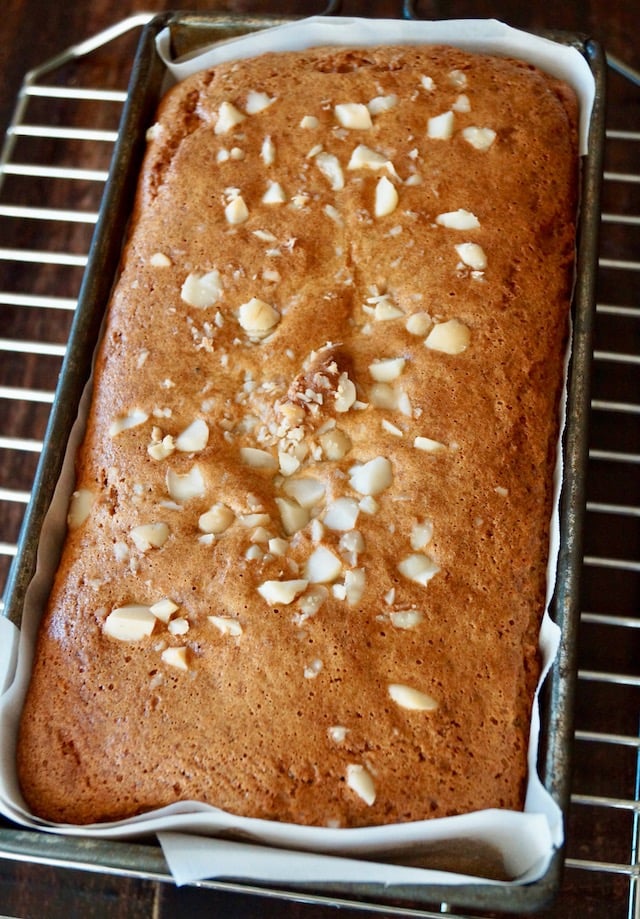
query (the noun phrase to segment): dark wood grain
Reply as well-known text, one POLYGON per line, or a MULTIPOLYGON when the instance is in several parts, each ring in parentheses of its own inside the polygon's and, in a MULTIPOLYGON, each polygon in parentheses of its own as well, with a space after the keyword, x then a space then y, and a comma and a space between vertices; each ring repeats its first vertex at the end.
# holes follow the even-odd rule
MULTIPOLYGON (((270 917, 317 919, 334 911, 325 907, 218 891, 176 888, 171 885, 0 859, 0 913, 22 919, 82 917, 104 919, 187 916, 270 917)), ((199 0, 184 4, 151 0, 96 0, 66 4, 40 0, 5 0, 1 16, 0 49, 0 135, 7 130, 25 73, 63 50, 138 11, 161 12, 170 9, 211 11, 213 4, 199 0)), ((583 33, 600 41, 609 52, 639 70, 638 4, 629 0, 565 0, 561 3, 519 0, 415 0, 416 13, 425 18, 496 17, 519 27, 537 30, 560 29, 583 33)), ((628 880, 610 873, 567 872, 558 902, 540 915, 548 919, 595 919, 626 916, 628 880)), ((572 857, 628 861, 629 813, 613 816, 609 810, 589 813, 582 809, 570 814, 568 830, 572 857)), ((576 725, 635 736, 638 729, 638 690, 633 687, 595 687, 585 683, 577 699, 576 725)), ((599 775, 604 794, 608 772, 615 769, 617 784, 632 799, 637 766, 635 749, 613 763, 610 750, 584 751, 576 744, 575 787, 597 789, 599 775)), ((639 607, 638 578, 621 574, 612 596, 611 581, 598 570, 584 571, 584 609, 633 616, 639 607)), ((586 531, 586 553, 638 559, 640 555, 640 528, 633 518, 621 524, 602 517, 586 531)), ((45 330, 41 313, 21 314, 0 305, 0 336, 65 342, 71 315, 60 311, 47 317, 45 330)), ((59 370, 59 359, 4 354, 0 363, 0 384, 50 388, 59 370)), ((613 481, 609 467, 592 463, 587 489, 591 501, 617 501, 640 505, 639 479, 613 481)), ((640 92, 623 79, 611 76, 608 122, 612 127, 640 129, 640 92)), ((42 437, 47 418, 47 407, 4 404, 0 401, 0 431, 27 438, 42 437)), ((102 49, 93 61, 95 85, 125 85, 135 37, 120 42, 117 55, 102 49)), ((620 319, 613 323, 597 321, 596 348, 640 353, 639 321, 620 319)), ((639 419, 621 418, 612 434, 610 419, 593 413, 592 443, 619 443, 618 449, 640 452, 639 419)), ((580 636, 580 663, 584 669, 611 668, 611 636, 606 627, 586 626, 580 636)), ((593 383, 596 398, 638 402, 639 374, 612 375, 596 364, 593 383)), ((275 9, 272 0, 232 0, 219 8, 237 12, 276 12, 298 15, 321 12, 324 4, 306 0, 282 0, 275 9)), ((36 457, 0 450, 0 486, 28 489, 34 473, 36 457)), ((601 272, 599 298, 603 303, 638 304, 637 276, 601 272)), ((638 258, 640 240, 614 226, 603 232, 602 253, 606 258, 638 258)), ((605 210, 640 214, 640 188, 611 184, 606 190, 605 210)), ((637 675, 640 656, 640 629, 616 646, 613 661, 620 672, 637 675)), ((354 0, 342 6, 345 15, 398 16, 401 4, 392 0, 354 0)), ((84 251, 89 228, 61 226, 56 246, 63 251, 84 251)), ((610 143, 607 149, 607 168, 613 171, 633 170, 629 146, 610 143)), ((29 287, 28 266, 0 266, 0 288, 6 281, 16 290, 29 287)), ((39 247, 38 227, 17 226, 20 239, 0 237, 0 246, 18 245, 39 247)), ((21 517, 21 507, 4 508, 4 539, 17 538, 21 517)), ((76 187, 73 206, 90 209, 97 206, 95 188, 76 187)), ((105 169, 104 152, 96 146, 82 153, 83 165, 105 169)), ((42 192, 35 180, 17 192, 25 202, 37 201, 42 192)), ((38 150, 43 162, 55 162, 59 152, 52 140, 38 150)), ((113 128, 117 118, 102 108, 100 127, 113 128)), ((61 296, 74 296, 72 278, 66 291, 62 282, 56 292, 61 296)), ((339 914, 349 919, 362 913, 343 908, 339 914)), ((51 278, 38 276, 43 289, 50 289, 51 278)), ((0 560, 0 575, 6 575, 7 560, 0 560)), ((46 202, 50 206, 72 206, 64 202, 46 202)))

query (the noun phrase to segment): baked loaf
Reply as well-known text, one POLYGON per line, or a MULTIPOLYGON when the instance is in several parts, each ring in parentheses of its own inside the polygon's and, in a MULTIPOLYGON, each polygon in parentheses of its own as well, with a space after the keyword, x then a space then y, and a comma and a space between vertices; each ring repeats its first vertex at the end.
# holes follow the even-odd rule
POLYGON ((199 73, 173 89, 162 103, 149 142, 130 232, 96 364, 94 389, 61 562, 41 629, 19 740, 19 776, 26 800, 37 816, 75 824, 119 819, 180 800, 199 800, 242 815, 313 825, 362 826, 453 815, 485 808, 522 808, 532 698, 539 672, 537 637, 544 605, 552 488, 573 268, 577 162, 576 103, 570 89, 525 63, 437 46, 272 54, 199 73))

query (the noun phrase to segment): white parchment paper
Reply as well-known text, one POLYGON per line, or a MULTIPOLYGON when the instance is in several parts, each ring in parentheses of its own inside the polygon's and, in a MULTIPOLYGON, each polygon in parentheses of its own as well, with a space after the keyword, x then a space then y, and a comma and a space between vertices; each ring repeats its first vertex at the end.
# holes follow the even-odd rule
MULTIPOLYGON (((429 846, 460 842, 487 846, 500 855, 510 881, 485 881, 494 884, 524 884, 544 875, 555 849, 563 843, 562 813, 540 782, 536 769, 540 722, 537 699, 533 713, 529 753, 529 776, 525 812, 483 811, 457 817, 362 829, 309 827, 236 817, 199 802, 183 802, 128 820, 82 827, 47 823, 32 816, 20 795, 15 768, 17 727, 30 672, 34 640, 52 573, 50 559, 63 536, 68 498, 73 488, 73 455, 84 421, 80 416, 70 444, 65 468, 40 540, 38 570, 27 594, 18 645, 16 627, 0 617, 0 812, 23 826, 75 836, 110 839, 128 839, 156 833, 177 884, 215 877, 229 877, 268 882, 343 882, 400 885, 477 883, 477 877, 387 863, 384 854, 395 851, 428 852, 429 846), (239 841, 218 838, 233 835, 239 841)), ((581 104, 580 150, 586 153, 589 121, 594 97, 594 81, 588 65, 578 50, 521 32, 492 20, 426 22, 315 17, 218 44, 207 51, 182 61, 171 61, 169 32, 162 32, 156 46, 173 82, 214 63, 253 56, 268 50, 291 50, 320 45, 350 45, 440 43, 526 59, 573 85, 581 104)), ((562 476, 561 455, 558 451, 548 576, 548 603, 554 588, 559 537, 558 504, 562 476)), ((557 653, 560 631, 546 612, 539 636, 543 665, 541 684, 557 653)))

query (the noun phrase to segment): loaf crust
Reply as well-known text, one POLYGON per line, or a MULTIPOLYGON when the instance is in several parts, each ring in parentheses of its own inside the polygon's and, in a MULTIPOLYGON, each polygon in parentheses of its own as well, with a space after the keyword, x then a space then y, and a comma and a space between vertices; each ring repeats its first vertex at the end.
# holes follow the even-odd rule
POLYGON ((74 825, 123 818, 180 800, 200 800, 240 815, 313 825, 362 826, 440 817, 494 807, 522 809, 531 705, 539 671, 537 637, 545 601, 549 522, 573 268, 577 175, 576 102, 569 88, 526 64, 441 46, 273 54, 201 73, 174 88, 163 101, 149 143, 127 244, 96 363, 94 393, 84 442, 77 458, 77 494, 61 561, 40 632, 17 751, 21 787, 34 814, 74 825), (134 603, 149 608, 166 597, 177 607, 154 618, 151 635, 127 640, 110 635, 111 611, 134 603))

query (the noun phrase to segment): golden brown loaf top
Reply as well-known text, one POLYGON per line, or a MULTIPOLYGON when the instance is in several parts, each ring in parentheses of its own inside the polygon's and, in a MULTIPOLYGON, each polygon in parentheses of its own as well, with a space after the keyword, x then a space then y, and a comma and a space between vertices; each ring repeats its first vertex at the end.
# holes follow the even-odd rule
POLYGON ((273 54, 197 74, 169 93, 152 130, 132 227, 96 367, 95 387, 64 552, 41 631, 21 729, 18 766, 24 795, 36 814, 72 824, 121 818, 184 798, 205 801, 237 814, 317 825, 356 826, 438 817, 490 807, 522 808, 530 712, 538 671, 537 636, 544 605, 551 492, 572 275, 576 194, 576 104, 569 89, 526 64, 444 48, 411 47, 273 54))

